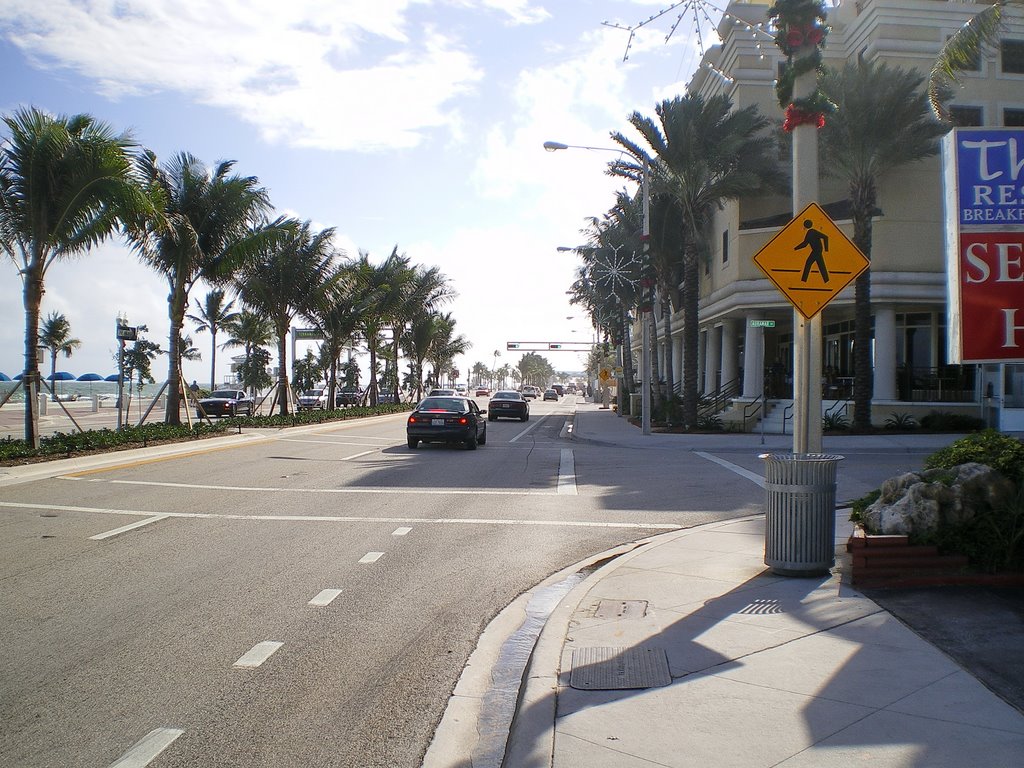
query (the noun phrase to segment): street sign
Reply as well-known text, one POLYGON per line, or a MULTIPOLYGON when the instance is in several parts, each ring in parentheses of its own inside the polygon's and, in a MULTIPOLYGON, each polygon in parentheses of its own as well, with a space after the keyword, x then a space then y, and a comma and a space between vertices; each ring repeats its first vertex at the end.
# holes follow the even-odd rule
POLYGON ((754 262, 787 298, 797 311, 807 319, 814 317, 837 295, 869 267, 869 261, 816 203, 810 203, 755 255, 754 262))
POLYGON ((773 328, 776 326, 776 322, 773 320, 765 320, 753 319, 748 322, 748 326, 752 328, 773 328))
POLYGON ((602 368, 599 372, 598 377, 602 383, 607 382, 611 376, 611 372, 606 368, 602 368))

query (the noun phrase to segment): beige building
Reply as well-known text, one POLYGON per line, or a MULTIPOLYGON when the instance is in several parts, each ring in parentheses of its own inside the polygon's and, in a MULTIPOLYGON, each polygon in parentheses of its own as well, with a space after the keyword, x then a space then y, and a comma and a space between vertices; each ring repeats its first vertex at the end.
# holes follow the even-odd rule
MULTIPOLYGON (((878 191, 878 213, 873 222, 871 286, 874 339, 874 423, 881 426, 891 414, 922 415, 934 410, 957 411, 983 416, 1004 430, 1024 430, 1024 365, 948 366, 942 161, 938 156, 882 176, 878 191), (983 397, 991 384, 992 398, 983 397)), ((771 428, 781 428, 792 386, 793 308, 753 262, 753 257, 794 214, 789 197, 746 199, 729 205, 716 216, 713 253, 701 272, 699 379, 701 392, 723 394, 740 406, 766 394, 775 406, 767 418, 771 428), (774 321, 774 327, 759 327, 756 321, 774 321)), ((857 0, 828 7, 829 35, 823 53, 827 66, 838 66, 861 57, 928 72, 944 40, 982 6, 934 0, 857 0)), ((721 44, 707 51, 688 91, 705 96, 726 93, 738 107, 756 103, 766 115, 783 120, 773 86, 783 58, 764 28, 768 3, 732 2, 719 26, 721 44)), ((1024 18, 1019 10, 1007 8, 1010 23, 1002 45, 984 56, 977 71, 965 74, 953 102, 955 118, 963 125, 1024 125, 1024 18)), ((823 310, 823 408, 841 412, 852 392, 853 288, 851 284, 823 310)), ((821 175, 819 202, 841 229, 852 236, 845 184, 821 175)), ((674 381, 682 381, 681 315, 673 318, 672 358, 674 381)), ((658 356, 664 371, 666 340, 659 330, 658 356)))

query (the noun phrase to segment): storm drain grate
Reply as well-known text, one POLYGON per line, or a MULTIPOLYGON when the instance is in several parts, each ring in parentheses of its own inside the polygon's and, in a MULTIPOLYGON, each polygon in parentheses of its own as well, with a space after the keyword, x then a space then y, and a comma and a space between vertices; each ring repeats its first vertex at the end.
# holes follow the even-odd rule
POLYGON ((643 618, 646 614, 648 602, 640 600, 600 600, 594 615, 600 619, 614 619, 621 618, 626 619, 643 618))
POLYGON ((589 647, 574 649, 572 656, 572 667, 570 677, 570 687, 582 690, 615 690, 638 689, 667 686, 672 682, 665 651, 659 648, 589 647))

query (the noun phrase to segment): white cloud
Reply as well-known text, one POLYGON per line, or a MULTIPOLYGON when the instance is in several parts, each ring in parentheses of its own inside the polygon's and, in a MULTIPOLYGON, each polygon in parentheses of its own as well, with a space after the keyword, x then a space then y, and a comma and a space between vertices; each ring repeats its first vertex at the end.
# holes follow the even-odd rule
MULTIPOLYGON (((0 14, 0 27, 15 44, 42 65, 67 67, 96 82, 101 92, 111 98, 151 91, 176 91, 202 103, 231 110, 258 127, 269 141, 326 149, 404 148, 418 145, 426 129, 448 126, 459 121, 453 99, 471 90, 482 75, 471 55, 453 38, 433 26, 414 22, 413 6, 430 4, 413 0, 309 0, 301 3, 282 3, 275 0, 155 0, 131 5, 105 0, 85 4, 71 0, 12 0, 0 14)), ((508 3, 507 13, 526 13, 521 3, 508 3)))

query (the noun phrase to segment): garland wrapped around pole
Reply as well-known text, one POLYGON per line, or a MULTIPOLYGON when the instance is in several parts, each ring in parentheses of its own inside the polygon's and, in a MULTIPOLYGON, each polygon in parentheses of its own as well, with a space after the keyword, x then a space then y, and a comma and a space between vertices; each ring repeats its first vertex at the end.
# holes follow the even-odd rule
POLYGON ((822 72, 822 50, 830 28, 826 25, 826 13, 823 0, 776 0, 766 15, 776 28, 775 43, 786 57, 786 63, 776 85, 776 91, 780 106, 785 109, 784 131, 790 132, 798 125, 809 124, 821 128, 825 123, 825 116, 835 111, 835 105, 818 89, 806 97, 793 99, 793 86, 797 77, 812 71, 822 72))

